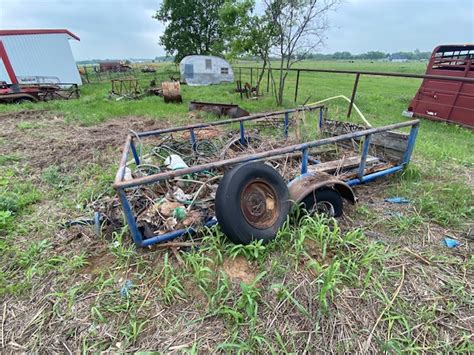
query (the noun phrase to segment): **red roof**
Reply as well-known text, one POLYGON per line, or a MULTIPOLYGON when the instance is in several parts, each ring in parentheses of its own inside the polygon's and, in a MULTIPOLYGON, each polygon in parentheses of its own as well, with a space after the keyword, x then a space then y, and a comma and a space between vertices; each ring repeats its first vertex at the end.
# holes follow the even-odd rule
POLYGON ((79 41, 80 41, 80 38, 66 29, 26 29, 24 30, 0 30, 0 36, 17 35, 22 35, 43 34, 66 34, 70 36, 70 37, 79 41))

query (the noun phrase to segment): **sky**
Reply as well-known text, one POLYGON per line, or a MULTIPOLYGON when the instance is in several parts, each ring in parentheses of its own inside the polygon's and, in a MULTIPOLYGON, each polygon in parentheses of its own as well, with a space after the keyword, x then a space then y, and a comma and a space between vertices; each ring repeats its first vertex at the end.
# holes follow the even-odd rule
MULTIPOLYGON (((76 60, 116 58, 151 58, 164 55, 164 50, 159 44, 159 37, 165 27, 152 17, 161 3, 157 0, 0 0, 0 29, 66 28, 81 38, 81 42, 71 41, 71 46, 76 60)), ((372 50, 388 52, 421 50, 430 51, 439 44, 451 44, 474 43, 474 0, 344 0, 337 10, 329 13, 329 23, 331 27, 326 34, 326 44, 319 52, 328 53, 339 51, 349 51, 353 53, 361 53, 372 50)))

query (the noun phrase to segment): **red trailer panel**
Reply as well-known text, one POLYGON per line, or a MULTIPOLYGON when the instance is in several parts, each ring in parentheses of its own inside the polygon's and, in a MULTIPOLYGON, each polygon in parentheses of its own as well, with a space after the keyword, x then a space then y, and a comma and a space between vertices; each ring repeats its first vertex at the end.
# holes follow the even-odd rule
MULTIPOLYGON (((474 129, 474 84, 441 80, 425 79, 409 107, 408 111, 413 112, 415 116, 444 121, 460 124, 474 129)), ((426 74, 447 76, 465 78, 474 78, 474 44, 470 45, 442 45, 434 49, 427 68, 426 74)))

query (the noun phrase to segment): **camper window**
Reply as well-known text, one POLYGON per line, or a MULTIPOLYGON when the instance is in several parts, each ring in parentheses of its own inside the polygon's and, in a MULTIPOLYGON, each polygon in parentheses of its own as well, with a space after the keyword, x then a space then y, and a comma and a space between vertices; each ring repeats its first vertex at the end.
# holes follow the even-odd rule
POLYGON ((206 69, 212 69, 212 60, 210 59, 205 59, 205 65, 206 69))
POLYGON ((227 74, 225 75, 229 74, 229 68, 225 67, 222 67, 221 70, 221 74, 227 74))

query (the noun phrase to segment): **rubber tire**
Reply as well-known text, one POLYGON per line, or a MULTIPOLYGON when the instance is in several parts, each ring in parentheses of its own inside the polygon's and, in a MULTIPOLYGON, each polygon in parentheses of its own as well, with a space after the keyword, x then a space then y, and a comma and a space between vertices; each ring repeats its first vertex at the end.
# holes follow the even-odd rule
POLYGON ((271 167, 261 162, 252 162, 236 166, 226 173, 220 182, 216 192, 215 203, 216 217, 221 228, 225 235, 233 242, 237 244, 248 244, 255 240, 262 240, 265 244, 274 239, 278 231, 285 222, 290 210, 291 204, 287 185, 279 173, 271 167), (245 186, 254 179, 260 179, 271 185, 275 191, 279 204, 279 214, 272 226, 266 229, 262 229, 256 228, 248 223, 242 212, 240 204, 240 196, 245 186))
POLYGON ((331 203, 334 209, 334 217, 340 217, 343 213, 343 200, 339 192, 333 189, 329 188, 323 188, 325 189, 320 189, 308 195, 302 200, 302 204, 303 204, 302 208, 310 211, 313 207, 317 200, 318 202, 325 201, 331 203))
POLYGON ((19 98, 14 101, 15 104, 19 105, 27 103, 30 103, 35 102, 31 99, 26 97, 21 97, 23 98, 19 98))

